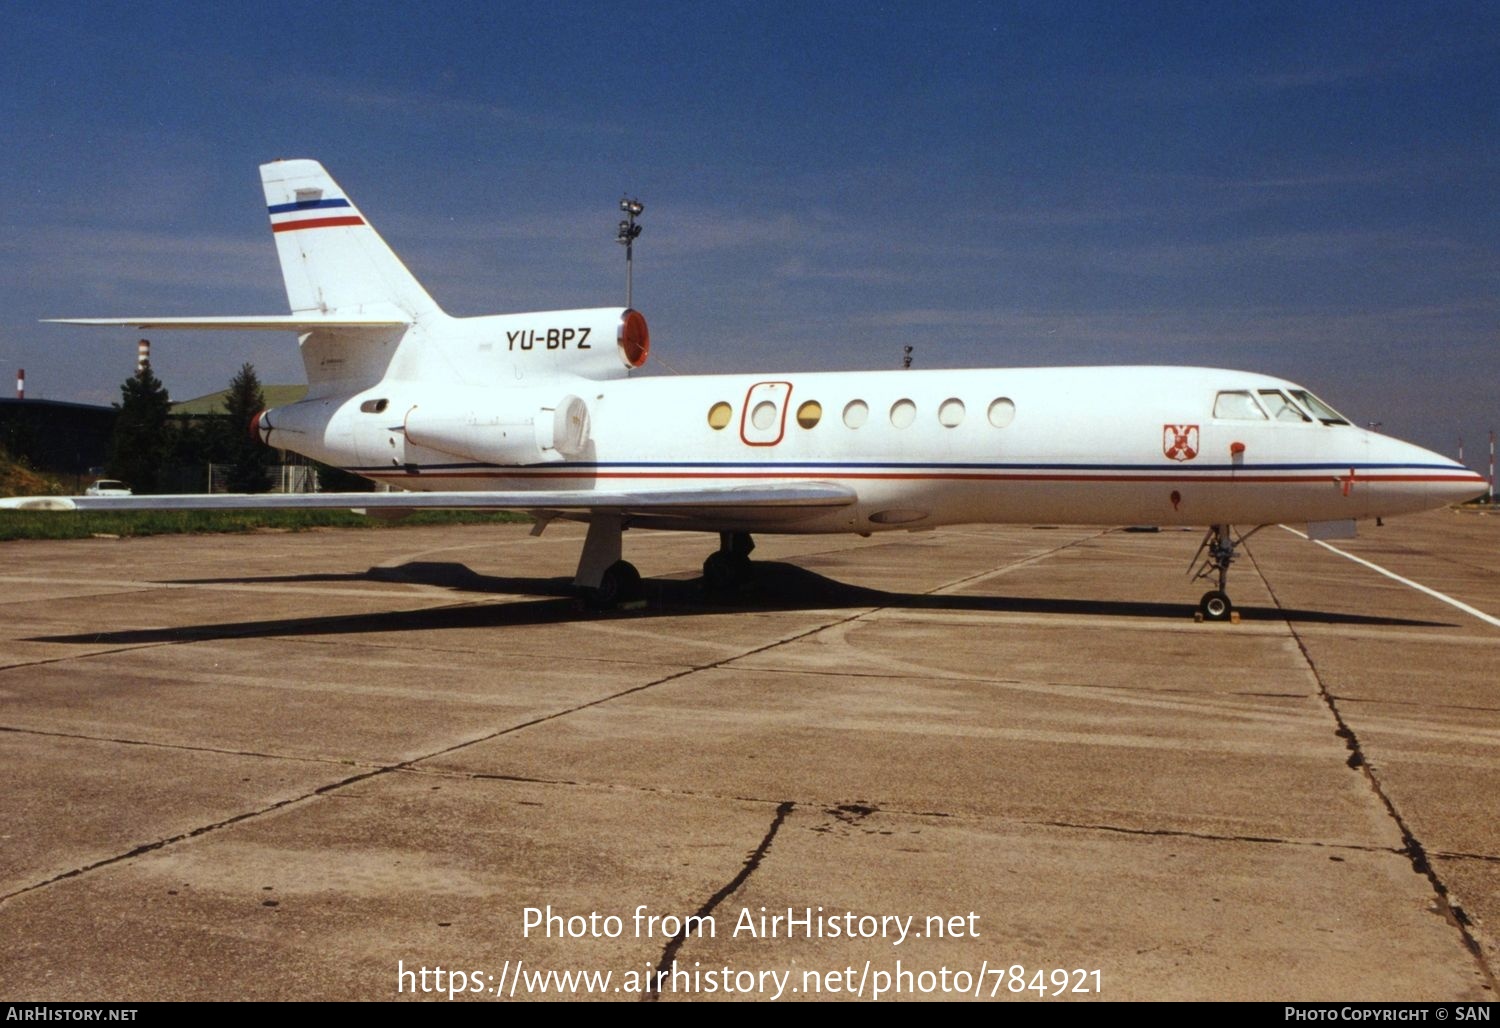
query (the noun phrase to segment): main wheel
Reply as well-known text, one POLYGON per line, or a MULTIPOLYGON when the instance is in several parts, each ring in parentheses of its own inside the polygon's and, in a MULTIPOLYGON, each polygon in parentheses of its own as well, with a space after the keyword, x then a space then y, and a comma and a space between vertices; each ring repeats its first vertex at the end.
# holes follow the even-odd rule
POLYGON ((710 554, 705 560, 703 566, 703 586, 708 593, 724 593, 732 590, 748 578, 750 565, 748 558, 720 550, 710 554))
POLYGON ((641 577, 637 569, 627 561, 620 560, 604 571, 599 587, 585 590, 585 597, 591 607, 598 610, 612 609, 620 604, 637 598, 641 592, 641 577))
POLYGON ((1205 621, 1229 621, 1233 607, 1227 594, 1219 590, 1211 590, 1202 597, 1199 604, 1199 610, 1205 621))

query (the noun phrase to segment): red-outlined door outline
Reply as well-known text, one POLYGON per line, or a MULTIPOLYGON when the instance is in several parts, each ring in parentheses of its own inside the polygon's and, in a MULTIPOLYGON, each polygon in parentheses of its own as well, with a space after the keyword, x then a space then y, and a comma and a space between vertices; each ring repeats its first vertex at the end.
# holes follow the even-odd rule
POLYGON ((783 439, 792 383, 784 381, 757 382, 748 388, 742 410, 740 435, 743 442, 751 446, 774 446, 783 439), (766 403, 772 403, 775 408, 775 414, 770 424, 763 428, 758 428, 754 422, 754 409, 766 403))

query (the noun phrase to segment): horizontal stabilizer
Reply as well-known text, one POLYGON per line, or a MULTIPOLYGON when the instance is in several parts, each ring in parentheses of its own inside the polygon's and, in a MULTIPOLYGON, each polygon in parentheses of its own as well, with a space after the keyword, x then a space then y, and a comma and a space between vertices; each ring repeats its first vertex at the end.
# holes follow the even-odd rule
POLYGON ((133 327, 141 329, 234 330, 307 332, 331 329, 361 329, 406 327, 412 319, 386 316, 342 316, 272 315, 268 316, 254 316, 131 318, 89 318, 43 319, 50 323, 91 326, 133 327))

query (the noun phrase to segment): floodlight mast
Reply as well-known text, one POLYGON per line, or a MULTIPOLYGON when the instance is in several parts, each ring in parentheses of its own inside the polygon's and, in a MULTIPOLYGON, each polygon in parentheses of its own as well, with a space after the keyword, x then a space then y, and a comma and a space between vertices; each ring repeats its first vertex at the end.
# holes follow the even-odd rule
POLYGON ((643 229, 634 220, 644 211, 644 205, 637 199, 622 198, 619 203, 619 209, 627 215, 627 219, 619 222, 617 241, 626 247, 627 281, 627 307, 633 307, 633 243, 643 229))

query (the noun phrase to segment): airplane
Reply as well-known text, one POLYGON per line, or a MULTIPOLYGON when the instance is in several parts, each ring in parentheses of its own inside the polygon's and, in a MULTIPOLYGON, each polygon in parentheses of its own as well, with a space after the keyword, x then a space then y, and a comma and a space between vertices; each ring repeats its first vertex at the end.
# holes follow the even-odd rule
POLYGON ((718 532, 719 546, 702 565, 708 590, 731 590, 750 576, 754 533, 870 533, 972 523, 1203 526, 1207 531, 1189 570, 1212 584, 1196 608, 1204 621, 1233 619, 1226 579, 1238 546, 1261 526, 1304 521, 1314 539, 1352 536, 1357 521, 1439 507, 1476 497, 1487 484, 1477 472, 1420 447, 1355 426, 1306 388, 1273 376, 1213 368, 1141 366, 637 376, 650 357, 650 332, 640 311, 615 307, 457 318, 444 313, 318 161, 300 159, 269 162, 259 169, 291 313, 267 316, 53 319, 65 324, 164 329, 296 332, 309 386, 305 400, 257 413, 249 427, 258 440, 393 487, 376 493, 16 498, 0 507, 53 510, 351 508, 392 514, 421 508, 515 510, 533 516, 537 535, 558 517, 588 523, 573 583, 592 606, 605 610, 641 594, 641 575, 623 556, 622 534, 630 527, 718 532))

